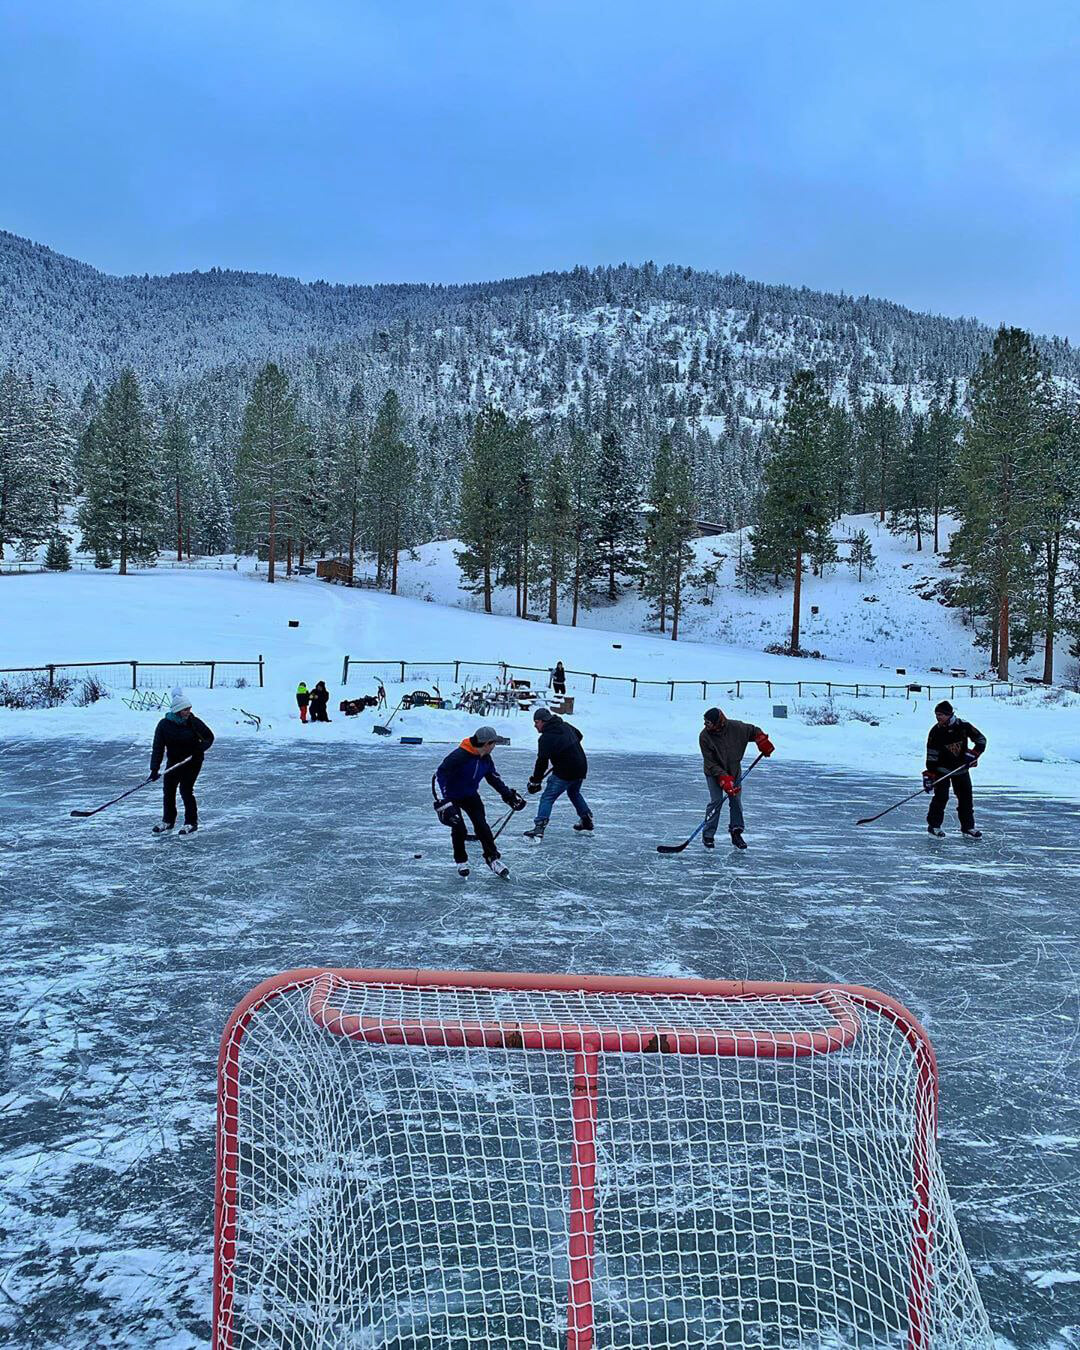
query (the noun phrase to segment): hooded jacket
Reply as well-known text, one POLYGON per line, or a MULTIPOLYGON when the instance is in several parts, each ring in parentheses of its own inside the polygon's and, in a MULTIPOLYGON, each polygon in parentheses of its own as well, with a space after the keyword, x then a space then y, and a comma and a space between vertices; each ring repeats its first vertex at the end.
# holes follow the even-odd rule
POLYGON ((532 777, 533 782, 541 781, 550 761, 554 775, 566 781, 582 781, 587 777, 588 761, 581 745, 583 737, 580 731, 557 715, 552 715, 544 724, 538 740, 538 754, 532 777))
POLYGON ((155 733, 150 763, 151 775, 159 770, 164 755, 167 765, 173 765, 191 756, 192 762, 184 772, 195 772, 201 767, 205 751, 213 744, 214 734, 200 719, 192 715, 185 719, 170 713, 159 721, 155 733))
POLYGON ((699 744, 703 757, 705 776, 715 779, 720 776, 728 776, 737 779, 740 773, 742 759, 749 743, 764 735, 762 730, 754 725, 726 718, 714 732, 704 727, 699 736, 699 744))
POLYGON ((448 754, 436 770, 435 779, 443 800, 459 801, 475 795, 485 778, 505 802, 509 803, 510 790, 498 774, 491 755, 481 756, 468 736, 458 746, 448 754))

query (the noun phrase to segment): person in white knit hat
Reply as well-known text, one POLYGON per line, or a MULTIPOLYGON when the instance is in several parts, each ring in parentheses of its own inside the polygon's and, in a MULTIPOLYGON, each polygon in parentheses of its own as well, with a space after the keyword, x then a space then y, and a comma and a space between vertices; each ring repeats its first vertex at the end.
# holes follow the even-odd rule
POLYGON ((155 781, 161 777, 161 764, 164 756, 167 768, 163 780, 163 819, 153 830, 159 835, 174 829, 177 817, 176 795, 178 788, 184 804, 184 824, 179 833, 187 836, 198 829, 198 810, 194 790, 194 783, 201 769, 205 752, 214 742, 213 732, 191 711, 191 701, 180 687, 173 688, 169 713, 159 721, 155 733, 150 763, 150 778, 155 781))

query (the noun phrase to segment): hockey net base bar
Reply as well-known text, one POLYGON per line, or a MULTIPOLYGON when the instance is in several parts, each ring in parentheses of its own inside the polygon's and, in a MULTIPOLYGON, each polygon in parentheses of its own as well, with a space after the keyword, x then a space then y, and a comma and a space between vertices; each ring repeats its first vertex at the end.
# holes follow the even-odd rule
POLYGON ((224 1033, 220 1057, 214 1312, 214 1350, 352 1350, 361 1347, 806 1347, 990 1348, 994 1342, 956 1228, 936 1149, 937 1078, 933 1051, 918 1021, 888 996, 856 987, 439 972, 307 970, 267 980, 236 1007, 224 1033))

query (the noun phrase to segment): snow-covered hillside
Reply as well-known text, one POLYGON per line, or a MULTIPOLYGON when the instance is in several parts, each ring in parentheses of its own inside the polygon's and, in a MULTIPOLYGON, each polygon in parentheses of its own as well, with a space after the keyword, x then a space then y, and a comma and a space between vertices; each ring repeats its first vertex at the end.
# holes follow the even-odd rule
MULTIPOLYGON (((992 750, 980 772, 984 781, 1080 799, 1080 697, 1061 690, 1019 689, 1012 697, 969 697, 965 685, 908 658, 903 677, 876 662, 795 659, 729 644, 667 641, 655 636, 543 624, 370 591, 341 589, 309 578, 270 586, 251 573, 156 569, 122 578, 112 573, 45 574, 0 578, 0 619, 6 667, 95 660, 266 660, 266 688, 235 687, 200 688, 206 674, 192 672, 196 708, 226 741, 239 736, 271 747, 285 738, 339 742, 344 753, 416 753, 420 765, 429 765, 436 745, 452 743, 474 728, 476 718, 464 712, 428 709, 397 715, 395 730, 425 739, 417 751, 371 735, 371 726, 387 715, 339 716, 343 657, 382 663, 373 669, 353 664, 347 693, 369 692, 381 673, 393 705, 403 691, 439 685, 444 696, 453 690, 453 669, 422 663, 474 661, 538 667, 537 697, 545 697, 548 670, 560 658, 569 670, 659 681, 706 681, 668 689, 600 681, 594 694, 590 674, 569 676, 575 719, 593 749, 685 753, 693 776, 702 709, 716 702, 732 715, 768 727, 779 749, 771 773, 788 757, 840 768, 865 767, 913 778, 919 770, 934 701, 956 684, 956 703, 990 737, 992 750), (332 690, 330 726, 300 726, 293 697, 297 682, 323 678, 332 690), (920 690, 888 696, 828 697, 825 681, 874 687, 920 684, 920 690), (245 723, 240 706, 264 719, 259 733, 245 723), (415 662, 402 685, 394 661, 415 662), (776 681, 772 689, 735 682, 776 681)), ((136 771, 141 771, 155 715, 127 708, 119 687, 96 705, 28 711, 0 709, 0 740, 63 735, 129 741, 136 771)), ((499 729, 517 745, 533 744, 532 719, 524 712, 499 717, 499 729)), ((460 674, 475 684, 498 678, 496 669, 464 669, 460 674)), ((184 672, 147 674, 166 685, 184 672)))

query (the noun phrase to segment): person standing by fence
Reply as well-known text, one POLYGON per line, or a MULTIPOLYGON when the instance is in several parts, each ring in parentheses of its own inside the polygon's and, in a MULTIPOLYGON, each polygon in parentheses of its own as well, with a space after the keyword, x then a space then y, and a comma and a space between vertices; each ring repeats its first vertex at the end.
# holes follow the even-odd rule
POLYGON ((329 693, 324 681, 320 680, 310 692, 310 717, 313 722, 330 722, 327 712, 329 693))
POLYGON ((564 667, 562 662, 558 661, 552 673, 552 687, 554 695, 565 696, 566 692, 566 676, 564 667))

